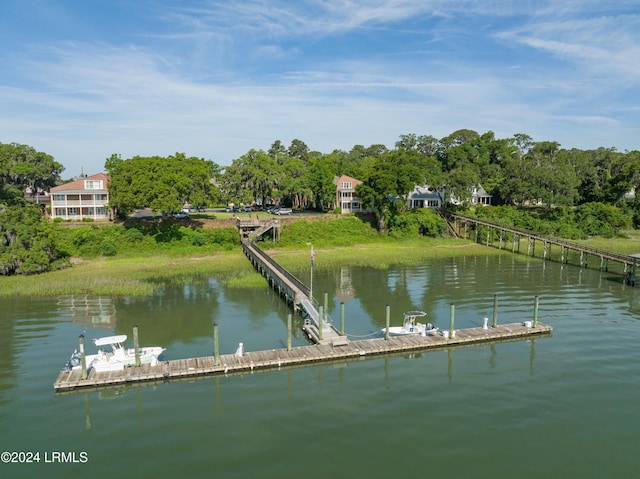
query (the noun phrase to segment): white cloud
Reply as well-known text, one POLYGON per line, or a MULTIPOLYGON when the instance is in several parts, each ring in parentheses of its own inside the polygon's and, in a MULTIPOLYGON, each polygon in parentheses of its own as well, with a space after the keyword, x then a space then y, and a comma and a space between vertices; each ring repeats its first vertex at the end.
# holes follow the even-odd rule
POLYGON ((443 137, 461 128, 495 132, 499 138, 523 132, 539 140, 555 140, 569 147, 615 146, 621 149, 633 149, 638 99, 624 89, 637 84, 637 66, 628 58, 638 58, 637 16, 600 17, 583 15, 573 18, 565 8, 560 16, 531 15, 514 23, 510 16, 523 13, 520 1, 471 2, 390 0, 360 4, 354 1, 327 0, 308 2, 199 2, 196 7, 161 10, 169 28, 149 28, 136 33, 139 44, 102 41, 33 43, 24 59, 14 55, 14 80, 0 85, 0 123, 5 139, 29 144, 53 155, 73 173, 101 170, 105 158, 116 151, 126 157, 137 155, 166 155, 180 151, 226 164, 252 148, 267 148, 275 140, 303 139, 312 149, 328 152, 336 148, 349 149, 355 144, 383 143, 391 147, 400 134, 415 133, 443 137), (423 40, 409 45, 400 42, 384 54, 367 49, 367 41, 392 30, 400 39, 423 40), (414 16, 438 14, 443 19, 436 30, 415 31, 414 16), (378 29, 375 34, 359 32, 355 40, 347 33, 360 29, 378 29), (331 51, 344 40, 344 51, 354 50, 353 56, 331 51), (459 17, 469 23, 460 28, 456 23, 459 17), (476 21, 478 16, 486 16, 491 22, 476 21))

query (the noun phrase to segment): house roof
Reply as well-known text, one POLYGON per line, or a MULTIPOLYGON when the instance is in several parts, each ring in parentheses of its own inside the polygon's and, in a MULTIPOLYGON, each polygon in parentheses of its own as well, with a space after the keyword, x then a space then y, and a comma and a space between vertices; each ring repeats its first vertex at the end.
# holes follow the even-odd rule
POLYGON ((440 196, 438 192, 430 189, 428 186, 420 186, 416 185, 413 191, 409 194, 409 198, 414 199, 440 199, 440 196))
POLYGON ((51 188, 50 191, 52 193, 66 191, 81 191, 85 190, 85 180, 102 180, 104 188, 106 191, 109 178, 105 173, 100 173, 94 175, 85 177, 62 185, 51 188))
POLYGON ((362 181, 351 177, 346 175, 343 175, 339 177, 334 177, 333 183, 337 185, 338 189, 340 189, 340 185, 344 182, 351 182, 354 188, 357 185, 364 183, 362 181))

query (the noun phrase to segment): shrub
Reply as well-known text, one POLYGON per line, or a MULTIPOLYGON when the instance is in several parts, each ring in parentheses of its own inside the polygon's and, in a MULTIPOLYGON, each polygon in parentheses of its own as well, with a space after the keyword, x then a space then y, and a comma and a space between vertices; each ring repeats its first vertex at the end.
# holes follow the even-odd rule
POLYGON ((116 245, 110 240, 104 240, 101 244, 101 252, 103 256, 114 256, 117 254, 116 245))

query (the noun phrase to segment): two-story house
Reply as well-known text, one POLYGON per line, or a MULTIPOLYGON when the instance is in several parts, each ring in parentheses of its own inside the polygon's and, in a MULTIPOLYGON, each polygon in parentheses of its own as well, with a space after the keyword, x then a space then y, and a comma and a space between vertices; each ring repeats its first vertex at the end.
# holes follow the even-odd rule
POLYGON ((100 173, 95 175, 85 177, 50 189, 51 213, 51 218, 62 218, 66 220, 73 220, 80 221, 86 218, 91 218, 96 221, 107 220, 111 219, 110 211, 108 207, 109 200, 108 185, 109 178, 105 173, 100 173))
MULTIPOLYGON (((480 185, 474 185, 471 190, 471 196, 470 201, 471 205, 491 205, 492 195, 488 194, 486 190, 480 185)), ((449 202, 454 205, 458 205, 463 204, 459 197, 457 197, 453 192, 449 198, 449 202)))

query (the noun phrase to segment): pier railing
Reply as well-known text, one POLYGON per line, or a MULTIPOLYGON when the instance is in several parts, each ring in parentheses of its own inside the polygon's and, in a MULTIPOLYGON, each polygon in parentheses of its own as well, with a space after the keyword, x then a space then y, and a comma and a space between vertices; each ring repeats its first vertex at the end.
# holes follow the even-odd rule
POLYGON ((261 267, 263 271, 266 270, 276 273, 280 280, 279 285, 295 304, 299 304, 302 299, 306 298, 310 298, 311 292, 309 288, 297 278, 274 260, 248 239, 243 239, 242 243, 243 249, 254 265, 261 267))
MULTIPOLYGON (((453 221, 458 235, 463 237, 467 234, 462 234, 460 224, 471 224, 475 226, 477 233, 481 227, 487 228, 487 246, 494 246, 493 237, 489 235, 489 231, 498 231, 512 236, 514 253, 517 240, 518 252, 520 252, 520 238, 526 238, 533 243, 535 252, 535 241, 543 242, 544 246, 543 259, 551 259, 551 245, 557 246, 561 248, 560 262, 569 263, 569 251, 580 253, 580 266, 587 267, 587 257, 591 255, 600 258, 600 270, 608 270, 608 261, 613 261, 622 264, 625 280, 630 284, 635 284, 635 277, 636 267, 640 259, 634 256, 587 245, 578 242, 543 234, 528 230, 504 225, 494 222, 458 214, 449 213, 447 217, 449 222, 453 221)), ((500 236, 500 248, 504 239, 505 247, 508 239, 500 236)), ((483 238, 476 238, 480 242, 483 238)))

